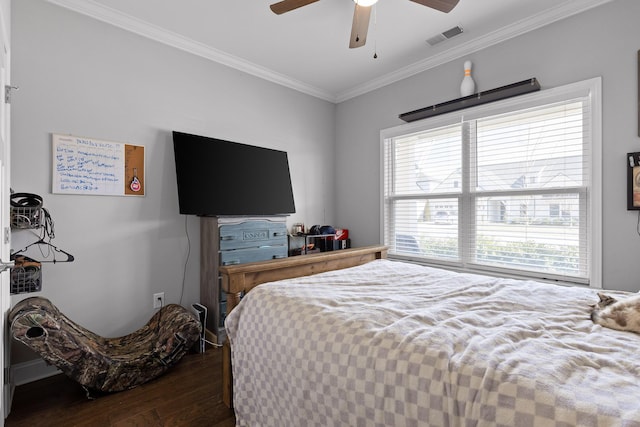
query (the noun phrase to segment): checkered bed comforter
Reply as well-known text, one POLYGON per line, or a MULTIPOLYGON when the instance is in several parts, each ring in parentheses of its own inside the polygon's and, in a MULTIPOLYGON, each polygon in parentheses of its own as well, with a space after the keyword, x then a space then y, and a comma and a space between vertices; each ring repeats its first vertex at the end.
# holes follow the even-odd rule
POLYGON ((589 320, 589 305, 597 301, 596 290, 463 274, 381 259, 355 268, 261 285, 250 292, 227 318, 226 329, 231 340, 234 381, 234 403, 238 426, 323 426, 640 426, 640 335, 602 328, 589 320))

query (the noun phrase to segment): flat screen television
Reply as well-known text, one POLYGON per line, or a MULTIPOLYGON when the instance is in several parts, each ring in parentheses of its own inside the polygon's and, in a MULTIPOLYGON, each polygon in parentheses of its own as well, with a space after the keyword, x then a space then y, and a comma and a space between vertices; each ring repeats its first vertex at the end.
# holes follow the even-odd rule
POLYGON ((295 208, 287 152, 174 131, 173 136, 179 206, 180 213, 202 216, 258 216, 279 215, 295 213, 295 208))

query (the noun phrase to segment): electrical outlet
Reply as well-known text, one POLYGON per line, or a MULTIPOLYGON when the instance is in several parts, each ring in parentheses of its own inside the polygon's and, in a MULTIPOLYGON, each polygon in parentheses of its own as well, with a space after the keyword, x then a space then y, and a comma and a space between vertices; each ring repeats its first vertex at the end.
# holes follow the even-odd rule
POLYGON ((164 292, 160 292, 162 293, 157 293, 153 294, 153 308, 162 308, 164 305, 165 301, 165 297, 164 292))

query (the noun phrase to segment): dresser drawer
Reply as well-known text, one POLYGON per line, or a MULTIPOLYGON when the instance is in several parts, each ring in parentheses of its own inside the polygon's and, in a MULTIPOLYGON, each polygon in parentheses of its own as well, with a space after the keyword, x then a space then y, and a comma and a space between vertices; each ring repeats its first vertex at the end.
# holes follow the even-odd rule
POLYGON ((220 261, 221 265, 233 265, 280 258, 286 258, 288 254, 288 249, 287 245, 280 245, 278 246, 270 246, 255 248, 233 250, 220 252, 220 261))
POLYGON ((287 232, 285 223, 275 223, 268 221, 249 221, 244 223, 220 226, 220 250, 223 251, 235 249, 252 248, 267 246, 287 245, 287 232))

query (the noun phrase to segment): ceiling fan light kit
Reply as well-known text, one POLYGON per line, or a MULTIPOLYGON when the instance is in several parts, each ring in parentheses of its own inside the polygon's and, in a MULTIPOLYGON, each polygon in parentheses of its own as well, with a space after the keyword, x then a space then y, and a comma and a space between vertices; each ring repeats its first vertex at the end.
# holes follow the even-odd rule
MULTIPOLYGON (((372 6, 379 0, 353 0, 355 4, 354 14, 349 47, 354 48, 365 46, 372 6)), ((316 2, 319 0, 284 0, 270 5, 271 10, 275 13, 279 15, 316 2)), ((458 4, 459 0, 409 0, 415 3, 446 13, 450 12, 454 7, 458 4)))

